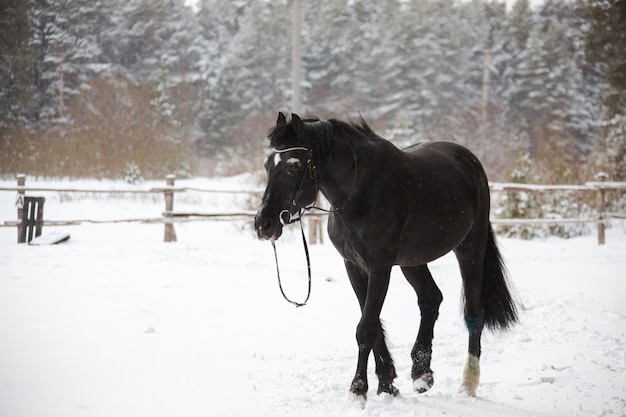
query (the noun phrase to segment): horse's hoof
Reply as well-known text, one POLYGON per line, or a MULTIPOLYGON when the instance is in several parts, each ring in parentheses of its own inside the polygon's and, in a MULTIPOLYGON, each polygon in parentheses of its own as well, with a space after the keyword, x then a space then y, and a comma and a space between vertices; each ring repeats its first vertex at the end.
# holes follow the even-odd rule
POLYGON ((468 396, 472 397, 476 397, 477 395, 477 386, 469 385, 468 385, 464 383, 459 387, 459 393, 468 395, 468 396))
POLYGON ((366 382, 361 379, 355 379, 352 383, 350 388, 350 392, 353 396, 357 398, 362 397, 364 402, 366 400, 368 388, 367 382, 366 382))
POLYGON ((353 403, 357 404, 363 409, 365 409, 366 399, 366 395, 364 394, 357 394, 352 391, 349 391, 347 399, 353 403))
POLYGON ((434 384, 434 378, 432 372, 428 372, 421 375, 416 379, 413 380, 413 386, 415 391, 420 394, 425 392, 429 390, 434 384))
POLYGON ((460 393, 464 393, 470 396, 475 397, 479 383, 480 375, 480 365, 479 358, 471 354, 468 357, 466 365, 464 369, 463 376, 463 380, 459 390, 460 393))
POLYGON ((377 392, 378 396, 382 393, 386 393, 390 395, 395 397, 399 395, 400 391, 391 383, 380 383, 377 392))

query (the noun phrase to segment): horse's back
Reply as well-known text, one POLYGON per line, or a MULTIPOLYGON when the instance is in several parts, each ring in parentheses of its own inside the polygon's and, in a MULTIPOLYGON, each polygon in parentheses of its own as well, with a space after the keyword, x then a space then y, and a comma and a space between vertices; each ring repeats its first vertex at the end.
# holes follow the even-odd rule
POLYGON ((488 189, 488 184, 485 172, 479 160, 470 150, 463 146, 452 142, 439 141, 437 142, 425 142, 416 144, 403 149, 403 152, 409 161, 409 165, 413 165, 414 169, 421 174, 428 172, 435 176, 435 182, 440 186, 445 184, 446 180, 459 186, 464 183, 473 188, 475 186, 482 190, 488 189))
POLYGON ((429 247, 434 250, 430 255, 437 257, 452 249, 465 240, 471 230, 477 226, 486 230, 489 224, 489 207, 490 203, 488 183, 482 166, 476 156, 464 146, 450 142, 428 142, 414 145, 404 149, 408 168, 407 178, 411 178, 411 186, 406 189, 408 205, 415 212, 410 214, 401 239, 407 248, 420 246, 420 241, 430 241, 429 247))
POLYGON ((450 161, 463 162, 470 162, 472 165, 472 169, 478 169, 483 175, 484 173, 483 169, 478 159, 469 149, 457 143, 445 141, 435 141, 433 142, 422 142, 411 145, 403 149, 403 152, 409 155, 424 156, 450 158, 450 161))

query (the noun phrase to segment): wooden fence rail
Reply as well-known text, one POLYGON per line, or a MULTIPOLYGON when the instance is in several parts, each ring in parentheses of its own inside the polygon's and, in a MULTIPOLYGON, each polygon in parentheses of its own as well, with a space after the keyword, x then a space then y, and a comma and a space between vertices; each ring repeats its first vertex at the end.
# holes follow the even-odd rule
MULTIPOLYGON (((109 194, 164 194, 165 209, 161 217, 147 218, 135 218, 108 220, 79 219, 71 220, 42 221, 44 226, 77 225, 85 223, 97 224, 134 222, 151 224, 158 223, 164 223, 164 242, 176 242, 175 223, 198 221, 230 220, 240 218, 249 219, 255 216, 255 211, 218 212, 208 213, 186 212, 174 212, 174 197, 176 193, 195 192, 233 194, 261 195, 264 190, 232 190, 206 189, 194 187, 176 187, 174 175, 167 176, 165 187, 154 187, 146 190, 128 189, 117 189, 105 190, 101 189, 26 187, 24 174, 18 174, 16 187, 0 187, 0 191, 10 191, 17 192, 17 218, 22 219, 22 208, 18 201, 24 198, 26 191, 33 192, 92 193, 109 194)), ((504 219, 492 218, 491 223, 498 225, 526 225, 547 224, 596 223, 598 230, 598 244, 605 244, 605 229, 607 221, 612 218, 626 219, 626 213, 606 212, 606 190, 626 191, 626 182, 608 182, 606 174, 601 173, 596 176, 600 181, 588 182, 583 185, 548 185, 505 183, 490 183, 491 192, 501 192, 512 193, 517 192, 540 193, 560 191, 589 192, 597 192, 598 204, 597 216, 588 218, 532 219, 504 219)), ((317 224, 311 228, 311 239, 313 244, 322 237, 319 231, 319 221, 327 213, 310 213, 306 216, 317 224)), ((21 221, 14 221, 6 220, 0 227, 17 227, 19 236, 21 232, 21 221)))

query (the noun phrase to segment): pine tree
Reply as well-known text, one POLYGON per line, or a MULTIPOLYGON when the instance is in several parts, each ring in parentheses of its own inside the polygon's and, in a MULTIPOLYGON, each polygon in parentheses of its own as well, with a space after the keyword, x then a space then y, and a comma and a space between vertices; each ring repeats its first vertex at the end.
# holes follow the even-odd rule
POLYGON ((175 117, 176 105, 172 103, 172 100, 170 94, 170 74, 167 62, 164 58, 160 63, 157 79, 154 84, 154 97, 150 102, 154 109, 155 117, 155 122, 166 136, 170 130, 176 128, 179 124, 175 117))
POLYGON ((235 46, 234 41, 240 28, 241 20, 249 1, 235 2, 224 2, 220 0, 202 0, 199 4, 199 10, 196 16, 197 23, 200 27, 200 36, 197 40, 195 46, 199 50, 200 58, 198 64, 200 98, 199 102, 200 108, 197 121, 197 127, 192 139, 195 152, 200 156, 205 157, 216 154, 217 150, 229 145, 230 130, 236 121, 234 109, 231 103, 226 101, 230 95, 231 82, 226 79, 229 75, 230 55, 234 53, 235 46))
POLYGON ((590 65, 601 73, 606 81, 604 92, 605 117, 604 131, 596 149, 597 157, 600 165, 600 169, 608 171, 613 180, 622 181, 626 180, 626 128, 626 32, 623 25, 626 20, 626 1, 620 0, 589 0, 584 15, 591 24, 585 39, 585 46, 586 58, 590 65))
POLYGON ((590 24, 589 30, 586 34, 585 43, 585 49, 587 60, 592 64, 600 64, 604 66, 604 75, 610 87, 605 100, 609 113, 609 118, 617 114, 623 114, 626 107, 626 32, 623 27, 626 20, 626 0, 588 0, 585 15, 590 24))
POLYGON ((53 90, 53 84, 57 76, 56 65, 53 61, 48 59, 55 48, 55 36, 59 32, 58 27, 55 23, 56 13, 51 3, 46 0, 36 0, 29 17, 31 31, 29 48, 35 57, 29 76, 34 90, 34 98, 35 102, 30 116, 36 124, 42 119, 47 122, 54 113, 54 100, 57 95, 53 90))
POLYGON ((314 113, 343 113, 350 110, 356 110, 353 99, 354 87, 352 74, 356 67, 355 56, 355 47, 359 42, 359 29, 354 14, 354 7, 341 0, 326 0, 319 2, 303 2, 302 60, 303 92, 303 100, 304 108, 314 113))
POLYGON ((37 0, 31 12, 31 32, 29 49, 36 59, 31 68, 30 75, 37 103, 32 116, 34 120, 39 121, 44 124, 66 124, 72 120, 68 112, 68 107, 73 97, 80 93, 82 89, 89 88, 89 84, 92 79, 110 72, 111 67, 103 56, 99 43, 99 33, 109 24, 108 19, 110 9, 100 3, 87 0, 37 0))
POLYGON ((29 35, 29 12, 32 4, 27 0, 5 0, 0 5, 0 132, 17 124, 25 122, 31 105, 32 89, 27 77, 28 69, 32 62, 33 57, 28 49, 29 35))
POLYGON ((531 154, 546 159, 546 163, 552 165, 557 174, 553 181, 571 180, 575 161, 584 152, 585 146, 597 128, 598 107, 587 103, 593 102, 598 92, 587 83, 591 80, 585 69, 581 46, 583 22, 578 19, 576 6, 552 0, 546 2, 538 15, 526 41, 526 46, 519 56, 519 61, 513 79, 515 83, 511 94, 509 107, 512 118, 525 124, 528 135, 531 139, 531 154))
POLYGON ((237 20, 238 31, 233 38, 228 49, 220 59, 222 66, 217 74, 215 85, 206 93, 201 119, 201 135, 196 138, 195 143, 196 149, 202 154, 225 152, 228 148, 241 150, 250 147, 256 148, 259 144, 257 140, 258 131, 250 132, 250 124, 256 127, 258 113, 268 116, 276 109, 285 105, 288 79, 289 39, 286 28, 290 27, 288 19, 289 15, 284 11, 286 4, 276 3, 268 4, 259 0, 252 0, 237 20))
MULTIPOLYGON (((350 62, 351 78, 353 93, 351 104, 355 107, 351 110, 360 112, 366 117, 374 119, 385 114, 389 109, 382 108, 382 100, 385 95, 391 92, 389 88, 393 73, 398 71, 399 62, 402 58, 394 55, 393 50, 390 46, 393 39, 394 23, 397 18, 401 5, 397 0, 382 0, 377 2, 363 1, 355 2, 353 16, 354 28, 348 36, 352 39, 350 62)), ((412 122, 407 119, 408 124, 412 122)))

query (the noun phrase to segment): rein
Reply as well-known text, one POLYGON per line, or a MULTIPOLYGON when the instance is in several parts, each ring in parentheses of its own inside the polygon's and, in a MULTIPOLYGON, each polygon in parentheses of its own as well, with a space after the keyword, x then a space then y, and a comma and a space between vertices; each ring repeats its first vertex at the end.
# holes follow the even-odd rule
MULTIPOLYGON (((302 307, 306 305, 310 297, 312 282, 310 257, 307 243, 301 219, 304 212, 311 208, 299 208, 297 219, 292 217, 289 209, 282 210, 279 214, 279 220, 283 226, 297 222, 301 223, 300 224, 301 233, 307 264, 308 286, 307 295, 303 302, 298 302, 294 301, 287 296, 283 288, 280 273, 277 251, 274 238, 271 242, 274 252, 277 276, 280 291, 284 299, 297 307, 302 307)), ((315 182, 317 190, 317 183, 316 168, 312 161, 312 152, 309 148, 301 147, 293 147, 284 149, 271 149, 276 153, 282 153, 299 150, 300 151, 306 151, 308 155, 307 166, 297 190, 292 199, 292 206, 296 206, 303 189, 304 184, 308 171, 310 176, 315 182)))
MULTIPOLYGON (((278 280, 279 288, 284 299, 297 307, 301 307, 306 305, 310 297, 311 291, 311 285, 312 281, 311 276, 311 268, 309 252, 308 247, 303 228, 301 218, 303 212, 301 208, 298 218, 289 221, 285 224, 291 224, 295 222, 299 222, 300 226, 303 244, 306 257, 307 264, 308 280, 308 289, 306 299, 302 302, 297 302, 292 300, 288 297, 284 291, 280 274, 279 267, 276 245, 275 244, 275 240, 272 239, 271 243, 274 251, 274 255, 275 259, 277 276, 278 280)), ((282 215, 280 221, 283 222, 282 215)))

